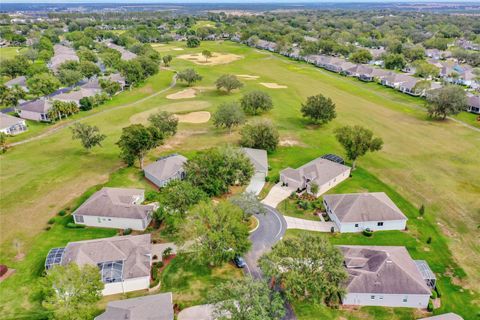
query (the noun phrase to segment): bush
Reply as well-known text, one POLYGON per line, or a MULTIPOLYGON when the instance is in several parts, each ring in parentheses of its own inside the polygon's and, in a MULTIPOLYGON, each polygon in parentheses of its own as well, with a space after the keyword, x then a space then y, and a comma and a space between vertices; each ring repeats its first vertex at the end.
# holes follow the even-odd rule
POLYGON ((127 228, 123 230, 123 235, 128 235, 132 233, 132 229, 131 228, 127 228))
POLYGON ((332 226, 330 230, 331 233, 334 233, 335 231, 334 227, 332 226))
POLYGON ((430 300, 428 304, 427 309, 429 312, 432 312, 434 309, 432 301, 430 300))
POLYGON ((428 244, 430 244, 432 241, 432 237, 428 237, 428 238, 426 242, 428 244))
POLYGON ((438 284, 435 288, 436 293, 438 298, 442 297, 441 296, 441 293, 438 287, 438 284))
POLYGON ((270 177, 269 176, 265 176, 265 182, 269 182, 270 181, 270 177))
POLYGON ((85 228, 85 225, 75 224, 74 222, 70 222, 65 225, 67 226, 65 227, 74 229, 77 228, 85 228))
POLYGON ((2 264, 1 266, 0 264, 0 277, 7 273, 8 269, 8 267, 7 266, 2 264))
POLYGON ((65 216, 67 214, 66 210, 60 210, 58 213, 59 216, 65 216))
POLYGON ((162 256, 162 258, 166 258, 170 256, 170 254, 171 256, 173 252, 173 248, 169 247, 168 247, 163 251, 162 256))
POLYGON ((365 229, 364 231, 363 229, 363 234, 368 237, 371 237, 373 235, 373 231, 369 229, 365 229))
POLYGON ((436 299, 437 297, 437 292, 434 290, 433 290, 430 297, 432 299, 436 299))
POLYGON ((55 223, 55 218, 52 218, 48 220, 47 224, 51 225, 55 223))
POLYGON ((45 226, 45 231, 49 231, 51 228, 51 226, 47 226, 46 228, 45 226))
POLYGON ((157 260, 158 258, 159 257, 155 254, 154 256, 153 254, 152 260, 157 260))
POLYGON ((419 215, 422 216, 424 215, 425 209, 424 204, 423 206, 423 203, 419 209, 419 215))

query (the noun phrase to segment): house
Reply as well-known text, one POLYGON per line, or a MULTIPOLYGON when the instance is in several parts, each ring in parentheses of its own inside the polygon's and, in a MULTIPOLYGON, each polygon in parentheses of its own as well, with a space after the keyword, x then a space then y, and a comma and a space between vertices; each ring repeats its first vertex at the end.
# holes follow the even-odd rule
POLYGON ((446 51, 435 49, 427 49, 425 52, 427 57, 430 58, 438 60, 443 60, 451 57, 451 53, 450 51, 446 51))
POLYGON ((78 208, 73 212, 73 216, 75 223, 94 227, 115 228, 120 229, 145 230, 151 221, 153 213, 158 207, 156 203, 142 205, 145 199, 144 194, 144 190, 140 189, 116 188, 109 188, 105 187, 95 193, 78 208))
POLYGON ((446 313, 444 314, 438 315, 430 317, 418 319, 419 320, 462 320, 464 319, 460 316, 454 313, 446 313))
POLYGON ((119 73, 114 73, 110 75, 102 77, 104 79, 106 79, 110 81, 119 83, 123 91, 126 85, 126 81, 124 77, 119 73))
POLYGON ((55 72, 57 71, 61 64, 65 63, 67 61, 74 61, 79 62, 79 59, 74 49, 71 48, 67 46, 60 44, 55 44, 54 47, 54 56, 53 56, 48 64, 48 67, 55 72))
POLYGON ((357 64, 350 68, 345 71, 346 74, 350 76, 357 77, 360 81, 370 82, 374 80, 373 73, 373 68, 369 66, 361 64, 357 64))
POLYGON ((172 154, 167 156, 160 158, 156 161, 150 164, 144 168, 144 174, 146 178, 158 187, 163 187, 171 181, 179 179, 180 180, 184 179, 185 173, 183 166, 187 161, 187 158, 181 155, 177 154, 172 154))
POLYGON ((373 193, 334 194, 324 195, 323 202, 327 213, 332 221, 337 225, 337 229, 341 232, 361 232, 367 229, 374 231, 387 230, 405 230, 406 226, 407 218, 402 212, 384 192, 377 192, 373 193))
POLYGON ((51 121, 48 117, 48 111, 52 105, 50 101, 46 99, 42 98, 36 100, 28 101, 22 104, 16 109, 19 115, 23 119, 38 121, 51 121))
POLYGON ((46 272, 56 265, 67 265, 70 263, 75 263, 80 266, 86 265, 97 266, 101 275, 102 282, 104 283, 103 295, 109 295, 134 291, 148 289, 150 284, 150 274, 152 261, 151 240, 150 234, 144 234, 142 235, 132 235, 81 241, 68 243, 66 247, 62 248, 52 248, 48 254, 45 264, 46 272))
POLYGON ((14 135, 19 134, 26 131, 27 130, 27 126, 25 120, 12 116, 2 113, 0 113, 0 132, 9 135, 14 135))
POLYGON ((397 89, 399 89, 401 84, 405 82, 413 80, 412 79, 412 77, 407 75, 395 73, 396 72, 391 72, 388 75, 381 78, 380 82, 382 85, 397 89))
POLYGON ((101 93, 101 89, 86 88, 82 86, 74 90, 68 91, 70 92, 60 93, 55 95, 50 98, 53 100, 57 100, 65 102, 73 102, 77 104, 78 105, 80 105, 80 100, 87 97, 92 97, 99 93, 101 93))
POLYGON ((20 76, 6 82, 5 85, 5 86, 9 88, 18 87, 22 89, 26 92, 28 92, 29 91, 26 83, 26 77, 24 76, 20 76))
POLYGON ((261 191, 265 183, 265 178, 268 174, 268 159, 266 150, 261 149, 245 148, 241 149, 250 160, 255 170, 254 174, 249 185, 247 186, 246 191, 249 192, 253 192, 258 195, 261 191))
POLYGON ((421 80, 410 76, 406 76, 408 77, 406 81, 405 81, 400 84, 398 89, 402 92, 413 96, 419 96, 424 95, 424 89, 420 89, 416 88, 416 84, 421 80))
POLYGON ((469 112, 477 114, 480 114, 480 96, 476 95, 473 95, 468 97, 467 110, 469 112))
POLYGON ((280 182, 285 185, 298 191, 306 190, 309 193, 311 193, 311 185, 318 185, 318 190, 314 196, 318 196, 324 193, 349 177, 351 168, 342 164, 331 161, 320 157, 320 158, 315 159, 297 169, 287 168, 280 172, 280 182))
POLYGON ((94 318, 94 320, 170 320, 174 320, 174 314, 172 292, 163 293, 152 295, 109 302, 107 305, 106 311, 102 314, 94 318))
POLYGON ((345 305, 376 306, 395 307, 426 308, 429 302, 432 287, 435 283, 433 274, 425 261, 413 261, 405 247, 399 246, 339 246, 344 256, 344 265, 349 276, 346 285, 346 294, 341 301, 345 305))

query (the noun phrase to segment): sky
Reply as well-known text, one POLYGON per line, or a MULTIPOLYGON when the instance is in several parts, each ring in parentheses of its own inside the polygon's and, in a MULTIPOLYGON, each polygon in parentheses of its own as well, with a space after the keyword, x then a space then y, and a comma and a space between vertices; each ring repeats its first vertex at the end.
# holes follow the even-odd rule
POLYGON ((0 0, 0 9, 2 1, 4 3, 184 3, 182 4, 191 3, 313 3, 311 2, 320 3, 334 3, 375 2, 389 3, 410 2, 418 3, 441 2, 457 3, 460 2, 468 2, 475 3, 480 0, 245 0, 173 0, 0 0))

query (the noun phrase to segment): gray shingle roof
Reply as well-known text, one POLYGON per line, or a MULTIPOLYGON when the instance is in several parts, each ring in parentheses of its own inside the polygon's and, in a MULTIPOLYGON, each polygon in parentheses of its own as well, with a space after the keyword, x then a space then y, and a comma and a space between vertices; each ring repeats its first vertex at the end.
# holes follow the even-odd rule
POLYGON ((102 314, 95 318, 95 320, 174 320, 174 313, 172 301, 172 292, 164 293, 136 298, 114 301, 108 303, 106 311, 102 314))
POLYGON ((12 116, 6 114, 0 113, 0 129, 4 129, 9 128, 17 124, 26 122, 25 121, 25 120, 12 116))
POLYGON ((187 158, 181 155, 176 154, 162 158, 161 158, 145 167, 144 171, 157 179, 161 181, 168 179, 173 176, 181 170, 182 170, 184 164, 187 160, 187 158))
POLYGON ((397 246, 339 246, 344 255, 346 269, 349 275, 347 283, 347 292, 352 293, 395 294, 413 294, 428 295, 432 292, 425 282, 417 267, 405 247, 397 246))
POLYGON ((468 105, 472 107, 476 107, 480 108, 480 96, 476 95, 468 97, 468 105))
POLYGON ((323 197, 328 206, 335 214, 338 218, 340 222, 354 222, 377 221, 400 220, 406 220, 407 218, 389 197, 383 192, 376 192, 374 193, 335 194, 326 195, 323 197))
POLYGON ((73 101, 79 102, 82 98, 86 97, 90 97, 94 96, 102 90, 100 89, 93 89, 80 87, 78 90, 73 90, 69 92, 65 93, 61 93, 53 96, 51 98, 52 100, 73 101))
POLYGON ((246 148, 242 148, 243 151, 250 160, 254 166, 256 171, 264 172, 267 173, 268 171, 268 159, 266 150, 260 149, 246 148))
POLYGON ((319 157, 302 166, 297 169, 287 168, 281 171, 281 175, 282 174, 289 178, 297 181, 302 183, 302 177, 306 177, 315 182, 319 185, 322 185, 327 182, 333 179, 343 173, 350 170, 350 167, 328 160, 319 157))
POLYGON ((21 87, 25 87, 26 85, 26 77, 24 76, 21 76, 14 78, 4 84, 8 87, 11 87, 17 85, 21 87))
POLYGON ((418 319, 421 320, 462 320, 464 319, 460 316, 454 313, 447 313, 443 314, 430 317, 418 319))
POLYGON ((65 249, 62 264, 66 265, 70 263, 75 263, 80 266, 87 265, 97 266, 99 263, 111 261, 123 261, 123 279, 129 279, 141 277, 145 277, 150 275, 151 261, 151 249, 150 234, 132 236, 132 235, 74 242, 69 242, 65 249))
POLYGON ((137 200, 144 197, 144 190, 138 189, 116 188, 103 188, 94 194, 77 209, 73 213, 74 215, 91 216, 117 217, 121 218, 138 219, 145 219, 155 208, 155 204, 143 205, 133 203, 139 201, 137 200))
POLYGON ((42 113, 47 113, 50 108, 51 108, 51 102, 45 99, 36 99, 38 100, 29 101, 21 105, 19 108, 21 110, 33 112, 42 113))

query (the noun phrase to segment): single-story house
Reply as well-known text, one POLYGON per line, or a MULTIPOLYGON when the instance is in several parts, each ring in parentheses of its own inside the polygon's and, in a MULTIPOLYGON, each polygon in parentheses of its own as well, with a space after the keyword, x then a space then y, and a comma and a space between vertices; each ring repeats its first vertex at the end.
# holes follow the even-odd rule
POLYGON ((59 44, 55 44, 54 47, 54 56, 53 56, 48 64, 48 67, 54 71, 57 71, 61 64, 62 64, 68 61, 74 61, 79 62, 79 59, 74 49, 71 48, 64 45, 59 44))
POLYGON ((434 276, 427 264, 422 260, 419 264, 411 258, 405 247, 399 246, 346 246, 339 246, 344 256, 344 265, 349 276, 346 285, 347 294, 342 298, 342 304, 347 305, 397 307, 426 308, 429 302, 432 289, 429 285, 430 281, 426 277, 434 276))
POLYGON ((405 230, 406 226, 407 218, 402 212, 384 192, 375 192, 373 193, 333 194, 324 195, 323 201, 326 211, 330 218, 337 226, 339 232, 361 232, 367 228, 373 231, 386 230, 405 230))
POLYGON ((96 94, 101 93, 101 89, 93 89, 81 87, 78 88, 68 92, 62 93, 60 93, 51 97, 51 100, 57 100, 65 102, 73 102, 77 104, 78 105, 80 105, 80 101, 82 98, 91 97, 95 96, 96 94))
POLYGON ((158 160, 148 165, 144 169, 144 174, 146 178, 158 187, 163 187, 169 182, 173 180, 181 180, 185 178, 185 172, 183 166, 187 162, 187 158, 181 155, 177 154, 172 154, 167 156, 159 158, 158 160))
POLYGON ((113 82, 115 82, 119 83, 123 91, 126 85, 126 81, 124 77, 119 73, 113 73, 113 74, 106 76, 102 77, 105 79, 107 79, 113 82))
POLYGON ((51 102, 47 99, 41 98, 36 100, 28 101, 18 106, 17 111, 20 117, 24 119, 32 120, 37 121, 51 121, 48 117, 48 111, 52 106, 51 102))
POLYGON ((369 82, 374 80, 373 73, 373 68, 369 66, 361 64, 358 64, 345 71, 347 75, 355 77, 357 77, 359 80, 369 82))
POLYGON ((26 77, 24 76, 20 76, 6 82, 5 85, 6 87, 11 88, 16 87, 16 86, 22 89, 26 92, 28 92, 29 91, 26 83, 26 77))
POLYGON ((26 131, 27 130, 27 126, 25 120, 17 117, 11 116, 7 114, 0 113, 0 132, 1 132, 8 135, 15 135, 26 131))
POLYGON ((75 242, 69 242, 65 248, 54 248, 49 251, 45 264, 45 267, 47 271, 55 265, 67 265, 70 263, 75 263, 80 266, 86 265, 97 266, 101 275, 102 282, 104 283, 103 295, 109 295, 134 291, 148 289, 150 284, 150 274, 152 262, 151 243, 151 234, 144 234, 142 235, 132 235, 81 241, 75 242))
POLYGON ((73 212, 73 216, 75 223, 94 227, 115 228, 120 229, 145 230, 150 223, 152 219, 153 212, 159 208, 156 203, 141 205, 144 200, 144 190, 140 189, 118 188, 109 188, 105 187, 95 193, 73 212))
POLYGON ((382 77, 380 81, 382 85, 387 86, 393 88, 399 89, 402 83, 406 82, 411 80, 412 77, 404 74, 400 74, 392 72, 389 75, 382 77))
POLYGON ((245 190, 248 192, 253 192, 258 195, 261 191, 265 183, 265 178, 268 174, 268 158, 266 150, 260 149, 246 148, 242 148, 242 150, 245 154, 250 160, 253 166, 255 171, 250 183, 245 190))
POLYGON ((474 95, 468 97, 467 110, 469 112, 477 114, 480 114, 480 96, 476 95, 474 95))
POLYGON ((438 315, 430 317, 418 319, 419 320, 462 320, 464 319, 460 316, 454 313, 446 313, 444 314, 438 315))
POLYGON ((410 76, 406 76, 408 77, 406 81, 405 81, 400 84, 398 89, 402 92, 413 96, 420 96, 424 94, 426 90, 416 88, 416 84, 421 80, 410 76))
POLYGON ((94 320, 174 320, 174 314, 172 292, 163 293, 122 300, 118 300, 110 302, 107 305, 106 311, 100 315, 94 318, 94 320))
POLYGON ((320 157, 320 158, 315 159, 297 169, 287 168, 280 172, 280 182, 285 185, 298 191, 306 190, 309 193, 311 193, 311 186, 315 183, 318 187, 318 192, 314 195, 318 197, 318 196, 324 193, 349 177, 351 168, 342 164, 337 163, 320 157))

